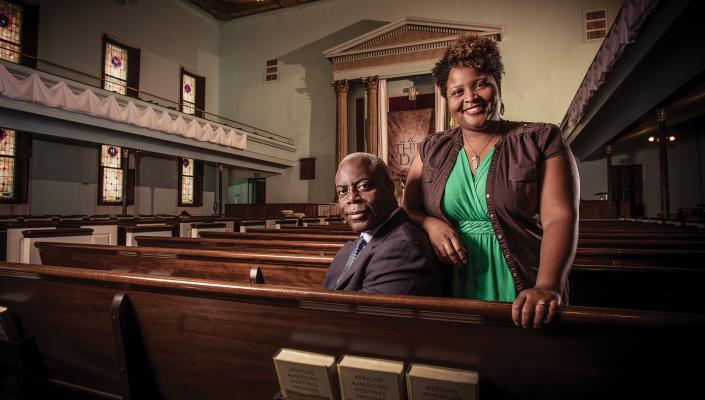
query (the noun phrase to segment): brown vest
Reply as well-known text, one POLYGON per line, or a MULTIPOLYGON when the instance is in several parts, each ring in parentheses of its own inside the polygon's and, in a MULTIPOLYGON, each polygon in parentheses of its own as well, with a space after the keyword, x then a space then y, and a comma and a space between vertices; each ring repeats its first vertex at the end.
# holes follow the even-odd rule
MULTIPOLYGON (((565 143, 557 126, 543 123, 526 123, 503 121, 500 127, 501 138, 496 144, 487 176, 486 198, 489 215, 493 229, 513 278, 518 292, 535 285, 539 265, 540 247, 543 230, 541 226, 539 213, 540 189, 540 171, 545 160, 570 150, 565 143)), ((419 153, 423 164, 422 175, 423 203, 426 213, 452 225, 440 208, 447 179, 463 145, 462 131, 459 127, 445 132, 439 132, 428 137, 420 144, 419 153)), ((567 281, 561 291, 564 298, 567 293, 567 281)))

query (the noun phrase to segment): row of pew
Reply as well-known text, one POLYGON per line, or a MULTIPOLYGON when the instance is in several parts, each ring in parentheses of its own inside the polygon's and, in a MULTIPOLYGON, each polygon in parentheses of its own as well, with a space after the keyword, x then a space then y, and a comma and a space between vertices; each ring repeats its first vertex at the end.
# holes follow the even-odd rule
POLYGON ((73 216, 10 217, 0 218, 0 261, 38 264, 40 260, 34 244, 40 241, 48 241, 93 244, 136 246, 135 236, 172 237, 189 237, 198 238, 201 232, 244 232, 249 229, 258 228, 329 223, 326 218, 245 220, 227 217, 211 216, 198 217, 150 216, 135 217, 131 216, 73 216))
POLYGON ((697 389, 697 369, 688 366, 702 358, 705 348, 700 342, 705 322, 696 286, 703 276, 703 230, 674 227, 646 230, 622 221, 581 221, 579 250, 571 274, 571 305, 561 308, 555 322, 541 330, 522 330, 511 324, 509 304, 442 298, 368 295, 320 290, 326 269, 339 247, 355 236, 346 226, 284 227, 276 231, 253 228, 243 232, 201 232, 198 238, 135 236, 137 247, 39 241, 34 245, 44 265, 1 264, 0 269, 0 304, 11 310, 24 337, 17 343, 0 343, 1 365, 13 366, 22 394, 35 399, 65 394, 87 398, 220 398, 271 399, 278 391, 272 356, 283 347, 340 356, 349 354, 479 371, 481 398, 584 398, 630 396, 679 396, 697 389))

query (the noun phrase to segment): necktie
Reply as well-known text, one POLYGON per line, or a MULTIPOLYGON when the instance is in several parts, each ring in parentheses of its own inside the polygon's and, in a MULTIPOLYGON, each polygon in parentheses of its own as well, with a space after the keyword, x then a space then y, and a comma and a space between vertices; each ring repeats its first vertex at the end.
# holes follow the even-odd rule
POLYGON ((345 274, 349 269, 357 256, 367 244, 366 240, 361 236, 356 242, 355 246, 347 262, 336 283, 338 285, 345 274))

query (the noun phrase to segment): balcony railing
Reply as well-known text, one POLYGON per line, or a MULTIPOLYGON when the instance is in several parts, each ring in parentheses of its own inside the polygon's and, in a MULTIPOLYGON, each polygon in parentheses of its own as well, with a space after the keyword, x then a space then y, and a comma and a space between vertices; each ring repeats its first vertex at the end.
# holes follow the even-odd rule
MULTIPOLYGON (((72 80, 91 87, 102 89, 102 78, 37 57, 32 56, 24 53, 20 53, 9 47, 8 48, 3 41, 0 44, 0 50, 18 54, 22 57, 27 57, 36 60, 36 70, 54 75, 61 78, 72 80)), ((202 119, 233 128, 239 129, 248 133, 248 135, 253 135, 265 138, 291 146, 295 145, 293 139, 264 130, 229 118, 196 108, 194 109, 203 113, 202 119)), ((180 103, 154 94, 124 85, 126 89, 136 92, 139 100, 166 108, 177 112, 181 112, 180 103)), ((186 114, 190 117, 194 117, 194 115, 186 114)))

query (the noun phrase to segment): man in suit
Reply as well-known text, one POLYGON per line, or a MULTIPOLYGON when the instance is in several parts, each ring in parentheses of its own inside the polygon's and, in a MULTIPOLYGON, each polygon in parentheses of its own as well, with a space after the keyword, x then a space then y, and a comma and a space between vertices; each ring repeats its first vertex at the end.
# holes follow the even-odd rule
POLYGON ((394 294, 440 295, 441 287, 440 267, 435 258, 426 234, 409 220, 405 211, 398 206, 394 193, 394 187, 385 164, 379 157, 366 153, 353 153, 344 158, 339 165, 336 177, 336 191, 341 215, 354 231, 361 235, 357 240, 349 242, 338 252, 329 269, 323 286, 328 289, 394 294))

